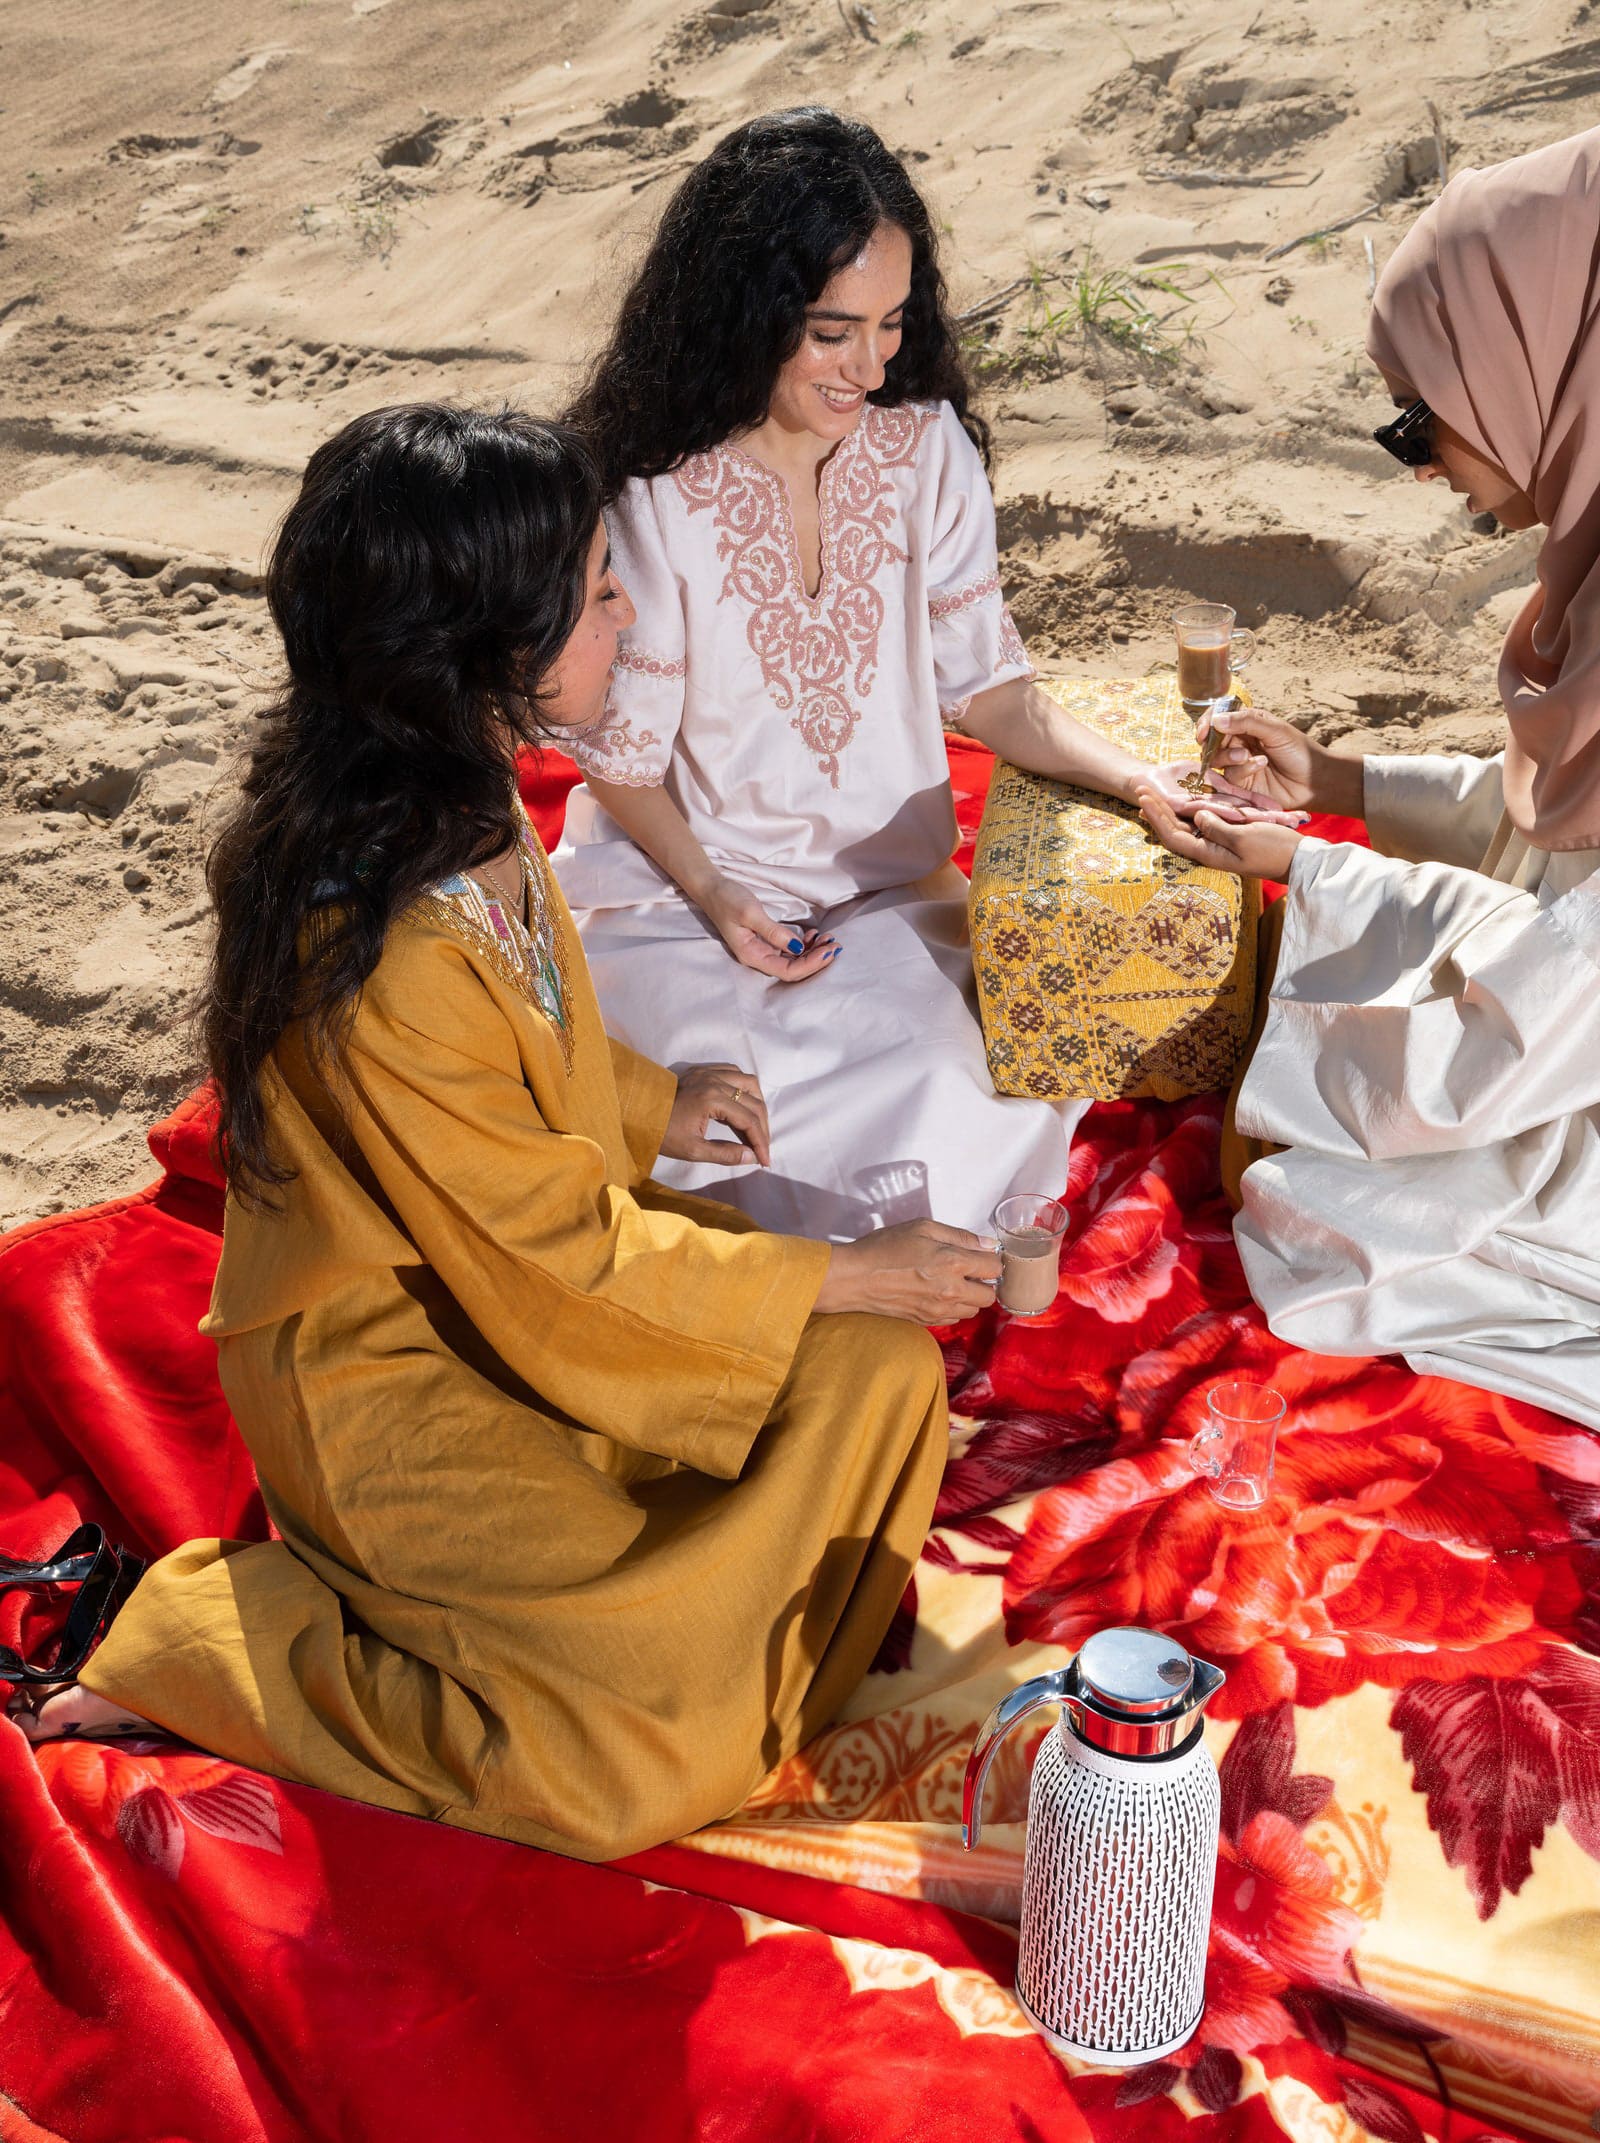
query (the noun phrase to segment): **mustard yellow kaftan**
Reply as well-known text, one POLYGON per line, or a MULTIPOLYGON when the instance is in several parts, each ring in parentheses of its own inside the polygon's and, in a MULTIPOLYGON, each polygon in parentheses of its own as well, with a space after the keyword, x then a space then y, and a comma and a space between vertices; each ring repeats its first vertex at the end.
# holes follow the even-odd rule
POLYGON ((88 1687, 224 1757, 363 1800, 595 1859, 643 1848, 729 1813, 769 1768, 827 1723, 867 1668, 922 1546, 947 1446, 941 1361, 928 1334, 885 1318, 810 1315, 830 1255, 823 1244, 763 1233, 736 1211, 658 1188, 647 1179, 676 1090, 673 1075, 607 1040, 572 926, 530 828, 524 832, 534 932, 458 877, 395 924, 342 1051, 336 1111, 292 1039, 280 1047, 267 1088, 275 1149, 297 1172, 274 1214, 231 1203, 207 1330, 281 1542, 191 1541, 149 1571, 83 1675, 88 1687))

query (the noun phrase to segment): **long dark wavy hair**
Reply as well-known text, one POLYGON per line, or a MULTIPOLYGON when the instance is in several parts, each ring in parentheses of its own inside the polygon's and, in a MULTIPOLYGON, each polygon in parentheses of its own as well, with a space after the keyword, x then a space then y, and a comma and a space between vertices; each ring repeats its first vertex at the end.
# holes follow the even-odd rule
POLYGON ((608 501, 632 477, 653 477, 763 421, 780 368, 801 347, 807 309, 883 223, 901 229, 911 242, 913 270, 901 344, 871 400, 888 407, 919 399, 949 401, 988 465, 989 428, 970 408, 971 390, 939 265, 937 236, 926 205, 900 161, 868 125, 820 106, 802 106, 759 117, 727 135, 679 185, 620 309, 614 332, 567 415, 598 459, 608 501))
POLYGON ((292 1023, 301 1022, 309 1058, 325 1078, 393 919, 439 879, 495 856, 512 834, 515 742, 538 743, 540 686, 584 610, 588 556, 602 504, 596 468, 570 428, 518 413, 416 403, 361 415, 315 452, 275 542, 267 579, 268 604, 283 641, 288 681, 262 719, 237 802, 208 855, 207 875, 218 927, 200 1022, 205 1053, 221 1097, 220 1151, 235 1193, 261 1203, 292 1174, 272 1152, 261 1080, 271 1053, 292 1023))

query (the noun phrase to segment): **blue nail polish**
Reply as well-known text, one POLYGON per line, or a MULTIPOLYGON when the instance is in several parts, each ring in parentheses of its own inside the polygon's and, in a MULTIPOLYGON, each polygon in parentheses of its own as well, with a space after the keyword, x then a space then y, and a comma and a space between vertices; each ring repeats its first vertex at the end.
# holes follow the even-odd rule
POLYGON ((827 954, 827 960, 830 962, 838 957, 842 948, 836 946, 827 954))
POLYGON ((799 937, 794 937, 789 940, 788 949, 792 954, 801 954, 804 950, 804 943, 799 937))

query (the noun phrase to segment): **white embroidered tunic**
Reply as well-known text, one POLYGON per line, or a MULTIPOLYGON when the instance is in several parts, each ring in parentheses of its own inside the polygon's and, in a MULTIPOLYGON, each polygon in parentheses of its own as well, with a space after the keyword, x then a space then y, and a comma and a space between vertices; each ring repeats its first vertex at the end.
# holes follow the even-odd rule
MULTIPOLYGON (((977 691, 1033 672, 1000 593, 992 499, 979 456, 949 405, 868 406, 861 423, 822 467, 819 490, 822 577, 814 597, 805 586, 785 483, 757 459, 731 444, 695 457, 667 477, 630 483, 607 521, 616 569, 639 614, 621 649, 604 722, 567 746, 584 770, 611 782, 664 786, 715 864, 792 920, 927 873, 949 859, 956 841, 940 715, 956 720, 977 691)), ((558 867, 569 902, 581 908, 657 896, 664 881, 608 817, 577 799, 558 867)))
POLYGON ((609 1030, 659 1063, 737 1062, 761 1077, 772 1121, 773 1167, 740 1171, 663 1162, 660 1180, 730 1200, 779 1231, 848 1240, 875 1226, 926 1215, 983 1230, 995 1201, 1012 1189, 1061 1190, 1077 1106, 997 1098, 988 1075, 975 1008, 943 726, 988 686, 1033 674, 1000 592, 993 502, 980 458, 948 404, 868 409, 819 473, 820 584, 808 593, 784 481, 734 444, 695 457, 666 477, 630 483, 607 519, 616 569, 639 614, 618 659, 605 718, 567 745, 585 771, 609 782, 664 786, 716 867, 754 893, 775 917, 828 929, 844 948, 835 966, 804 984, 779 983, 736 963, 703 917, 586 791, 574 795, 555 865, 578 925, 609 1030))

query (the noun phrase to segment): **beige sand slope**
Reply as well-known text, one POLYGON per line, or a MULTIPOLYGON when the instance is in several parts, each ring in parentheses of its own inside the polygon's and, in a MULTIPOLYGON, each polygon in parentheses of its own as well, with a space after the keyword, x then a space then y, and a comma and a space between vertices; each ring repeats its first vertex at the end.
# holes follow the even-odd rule
POLYGON ((1493 747, 1492 647, 1530 558, 1527 540, 1474 531, 1446 496, 1408 484, 1367 440, 1380 403, 1360 353, 1368 281, 1449 160, 1487 161, 1600 119, 1600 22, 1586 5, 1292 0, 1036 0, 976 9, 946 0, 602 0, 562 8, 448 0, 238 0, 226 7, 14 0, 0 19, 0 707, 6 738, 0 830, 9 924, 0 956, 0 1215, 14 1220, 103 1194, 148 1174, 142 1128, 194 1075, 186 1014, 205 940, 198 862, 208 811, 272 665, 257 576, 262 546, 308 448, 356 410, 410 395, 563 397, 673 179, 718 133, 755 110, 815 97, 858 111, 910 156, 947 232, 949 272, 980 352, 1004 457, 999 482, 1007 574, 1035 650, 1078 672, 1139 673, 1161 656, 1174 592, 1226 597, 1264 631, 1257 690, 1351 748, 1431 741, 1493 747), (1366 220, 1273 257, 1287 242, 1370 207, 1366 220))

